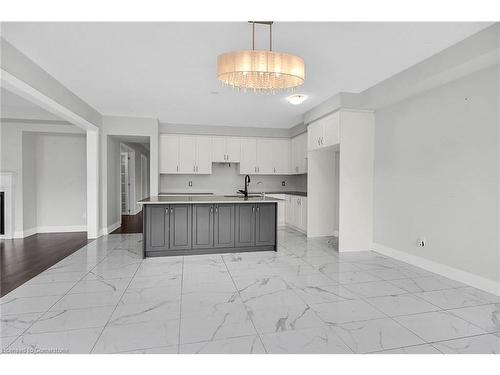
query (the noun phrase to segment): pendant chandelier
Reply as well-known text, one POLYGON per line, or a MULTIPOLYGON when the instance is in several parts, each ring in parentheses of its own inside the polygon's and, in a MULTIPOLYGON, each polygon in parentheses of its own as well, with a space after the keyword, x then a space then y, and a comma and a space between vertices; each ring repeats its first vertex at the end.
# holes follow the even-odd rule
POLYGON ((253 90, 254 92, 273 93, 286 90, 291 91, 304 83, 305 71, 304 60, 300 57, 294 55, 272 51, 272 21, 249 21, 252 25, 252 50, 235 51, 219 55, 217 63, 218 67, 217 75, 222 84, 227 85, 242 91, 253 90), (269 51, 265 50, 255 50, 255 24, 263 24, 269 26, 269 51))

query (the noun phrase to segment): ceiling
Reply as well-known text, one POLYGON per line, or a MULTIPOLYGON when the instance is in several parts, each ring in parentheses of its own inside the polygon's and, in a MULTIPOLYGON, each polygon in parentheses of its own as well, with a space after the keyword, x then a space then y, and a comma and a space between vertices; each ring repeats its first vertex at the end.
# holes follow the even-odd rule
MULTIPOLYGON (((219 54, 233 50, 251 48, 251 25, 244 22, 231 23, 61 23, 2 23, 2 36, 102 114, 157 118, 166 123, 287 128, 301 122, 302 113, 339 92, 360 92, 487 27, 490 23, 351 23, 277 22, 273 27, 273 50, 300 55, 306 62, 306 82, 297 92, 307 94, 310 98, 300 106, 292 106, 285 101, 287 94, 267 95, 235 92, 228 88, 220 86, 216 78, 216 59, 219 54)), ((256 48, 267 49, 268 31, 264 26, 257 26, 256 48)))
POLYGON ((48 112, 37 105, 27 100, 16 95, 5 89, 0 87, 0 118, 17 119, 49 120, 62 121, 59 117, 52 114, 53 113, 48 112))

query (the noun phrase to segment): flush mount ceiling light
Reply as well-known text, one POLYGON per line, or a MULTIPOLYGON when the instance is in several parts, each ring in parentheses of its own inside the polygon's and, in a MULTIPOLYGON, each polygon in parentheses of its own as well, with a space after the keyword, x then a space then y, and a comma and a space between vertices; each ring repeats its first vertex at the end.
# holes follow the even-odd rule
POLYGON ((217 77, 224 84, 243 91, 250 90, 257 92, 273 93, 285 90, 292 90, 304 83, 305 75, 305 71, 304 60, 300 57, 294 55, 272 51, 272 21, 249 21, 252 25, 252 50, 235 51, 219 55, 217 63, 218 67, 217 77), (269 51, 265 50, 255 50, 255 24, 269 25, 269 51))
POLYGON ((307 99, 307 95, 299 94, 295 94, 286 98, 286 99, 289 103, 294 105, 298 105, 302 103, 307 99))

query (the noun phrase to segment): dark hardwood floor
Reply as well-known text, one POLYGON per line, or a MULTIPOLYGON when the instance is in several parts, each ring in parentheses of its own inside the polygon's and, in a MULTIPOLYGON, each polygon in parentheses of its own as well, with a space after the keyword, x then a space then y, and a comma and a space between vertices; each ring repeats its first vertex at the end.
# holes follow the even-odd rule
POLYGON ((143 229, 143 220, 142 211, 135 215, 122 215, 122 225, 110 234, 115 234, 136 233, 142 233, 143 229))
POLYGON ((71 233, 56 233, 36 234, 22 239, 4 240, 0 240, 0 296, 3 296, 74 252, 82 247, 91 241, 87 239, 87 232, 73 232, 71 233))

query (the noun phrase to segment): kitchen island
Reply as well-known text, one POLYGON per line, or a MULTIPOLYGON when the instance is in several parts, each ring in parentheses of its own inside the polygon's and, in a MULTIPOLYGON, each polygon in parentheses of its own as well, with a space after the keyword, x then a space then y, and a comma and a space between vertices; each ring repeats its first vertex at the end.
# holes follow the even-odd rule
POLYGON ((155 196, 139 201, 143 206, 143 257, 204 254, 261 251, 277 251, 277 204, 279 199, 253 195, 246 198, 239 196, 220 196, 216 195, 204 196, 155 196))

